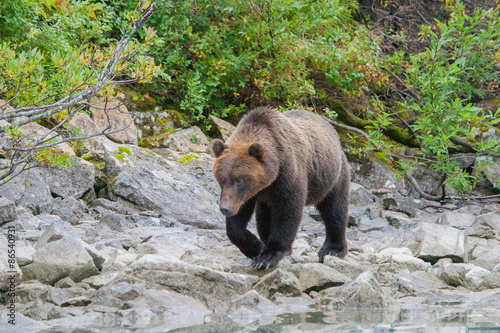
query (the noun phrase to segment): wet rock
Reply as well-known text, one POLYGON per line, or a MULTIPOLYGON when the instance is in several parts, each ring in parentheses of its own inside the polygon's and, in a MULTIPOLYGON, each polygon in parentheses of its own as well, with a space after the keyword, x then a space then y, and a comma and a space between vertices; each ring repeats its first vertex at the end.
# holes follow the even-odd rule
POLYGON ((90 101, 93 107, 91 108, 93 119, 96 125, 101 131, 112 132, 124 128, 123 130, 110 134, 105 134, 108 138, 116 142, 137 145, 138 142, 137 137, 137 130, 132 117, 124 103, 115 98, 112 98, 107 100, 99 99, 93 99, 90 101))
POLYGON ((361 185, 355 183, 351 183, 350 188, 350 202, 352 205, 359 206, 369 206, 373 204, 375 200, 375 196, 361 185))
POLYGON ((477 266, 473 264, 453 263, 449 263, 443 265, 439 268, 437 273, 439 277, 445 282, 453 287, 462 286, 466 287, 468 284, 466 280, 466 274, 477 266))
POLYGON ((308 263, 302 265, 297 275, 299 283, 305 293, 313 291, 319 292, 320 291, 332 287, 342 285, 352 280, 349 277, 340 272, 335 269, 320 263, 308 263))
POLYGON ((190 326, 202 325, 205 321, 205 317, 213 313, 202 302, 182 294, 175 292, 162 290, 146 289, 136 298, 126 303, 130 309, 120 311, 124 317, 124 324, 128 326, 132 325, 135 327, 143 327, 146 331, 157 330, 160 326, 162 331, 168 331, 190 326))
POLYGON ((15 289, 21 282, 23 278, 23 274, 16 261, 15 251, 16 249, 15 242, 9 242, 7 237, 0 233, 0 247, 2 250, 2 254, 0 257, 0 291, 5 291, 11 288, 15 289), (9 253, 9 250, 14 250, 14 252, 9 253), (11 245, 9 248, 9 244, 11 245))
POLYGON ((162 146, 167 148, 186 153, 189 152, 196 152, 200 153, 209 151, 210 147, 209 141, 202 131, 197 126, 193 126, 179 131, 172 134, 163 142, 162 146))
POLYGON ((154 286, 158 289, 174 290, 183 294, 200 300, 210 308, 218 312, 225 312, 229 304, 230 300, 251 290, 252 285, 258 278, 241 274, 227 273, 220 272, 203 267, 192 265, 179 261, 167 260, 158 255, 149 255, 144 256, 135 262, 126 269, 127 274, 133 277, 146 281, 154 286))
POLYGON ((212 115, 209 115, 210 118, 216 126, 218 130, 221 134, 222 139, 225 141, 228 139, 236 127, 228 122, 212 115))
POLYGON ((254 286, 254 289, 267 298, 273 300, 277 293, 289 296, 298 296, 302 295, 302 289, 298 280, 292 273, 283 270, 279 268, 260 278, 259 282, 254 286))
POLYGON ((339 309, 359 308, 370 309, 393 309, 399 312, 399 305, 396 300, 385 293, 372 272, 364 272, 354 280, 347 284, 341 287, 331 288, 324 291, 322 304, 330 302, 329 307, 339 309))
POLYGON ((284 313, 286 311, 258 293, 257 291, 251 290, 245 294, 237 297, 231 304, 228 310, 229 315, 227 316, 240 325, 247 325, 254 322, 258 323, 260 325, 271 323, 275 321, 275 316, 284 313))
POLYGON ((398 292, 406 296, 427 297, 427 296, 436 292, 436 290, 450 288, 449 285, 440 279, 433 273, 424 271, 419 271, 411 272, 400 271, 402 272, 397 272, 394 276, 398 292))
POLYGON ((78 199, 82 197, 86 192, 93 188, 95 181, 95 167, 92 163, 88 162, 81 158, 75 157, 72 167, 68 169, 54 167, 41 169, 41 174, 44 180, 49 187, 51 192, 56 196, 64 198, 72 197, 78 199))
POLYGON ((448 211, 441 214, 436 221, 437 224, 446 225, 452 226, 459 229, 465 229, 471 226, 475 219, 474 215, 470 213, 461 212, 453 211, 448 211))
POLYGON ((430 223, 422 222, 424 223, 412 224, 408 225, 402 228, 398 234, 390 241, 385 244, 383 248, 392 247, 407 247, 411 250, 413 255, 426 261, 433 263, 442 258, 451 258, 457 262, 463 262, 465 255, 465 232, 456 228, 430 223))
POLYGON ((91 256, 80 243, 81 241, 75 237, 72 233, 62 226, 54 223, 42 234, 35 247, 36 252, 33 257, 33 263, 23 267, 23 272, 28 277, 32 279, 36 279, 45 283, 54 284, 58 281, 66 277, 70 277, 73 281, 78 282, 88 277, 99 273, 91 256))
POLYGON ((12 200, 8 200, 10 199, 4 197, 0 197, 0 224, 7 222, 13 221, 17 218, 17 214, 15 204, 12 200))
POLYGON ((484 274, 480 279, 476 287, 476 290, 481 291, 491 289, 496 289, 500 288, 500 272, 498 271, 490 274, 486 274, 486 272, 482 273, 484 274))

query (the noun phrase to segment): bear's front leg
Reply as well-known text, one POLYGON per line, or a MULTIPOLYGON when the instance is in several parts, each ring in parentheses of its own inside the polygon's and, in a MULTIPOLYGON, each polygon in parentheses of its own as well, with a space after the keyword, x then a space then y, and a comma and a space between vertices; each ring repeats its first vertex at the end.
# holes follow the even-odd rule
POLYGON ((265 219, 262 215, 257 215, 257 224, 261 229, 266 226, 260 226, 261 223, 271 222, 269 229, 269 235, 262 253, 253 261, 252 266, 257 269, 265 269, 276 266, 283 257, 292 253, 292 245, 297 233, 302 217, 303 204, 298 201, 293 201, 286 204, 273 207, 270 211, 270 219, 265 219))
POLYGON ((255 259, 261 252, 264 246, 264 244, 254 235, 246 229, 251 218, 255 207, 255 199, 252 199, 244 204, 235 215, 226 217, 226 232, 228 237, 233 244, 237 246, 244 255, 251 259, 255 259))

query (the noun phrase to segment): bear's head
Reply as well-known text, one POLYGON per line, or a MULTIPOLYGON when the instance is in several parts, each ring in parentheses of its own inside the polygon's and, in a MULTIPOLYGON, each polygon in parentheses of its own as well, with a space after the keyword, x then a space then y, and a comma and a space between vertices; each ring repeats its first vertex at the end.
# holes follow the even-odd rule
POLYGON ((263 144, 257 142, 251 143, 226 144, 220 140, 216 139, 212 141, 212 151, 216 159, 214 166, 214 175, 221 188, 220 209, 223 214, 227 216, 231 216, 237 214, 242 205, 272 183, 278 175, 279 165, 272 150, 265 148, 263 144))

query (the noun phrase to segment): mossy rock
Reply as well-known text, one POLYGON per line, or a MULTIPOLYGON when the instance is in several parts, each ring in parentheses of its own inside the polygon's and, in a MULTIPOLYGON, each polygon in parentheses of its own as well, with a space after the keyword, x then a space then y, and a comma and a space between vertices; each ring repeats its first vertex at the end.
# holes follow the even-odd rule
POLYGON ((123 86, 117 96, 124 95, 123 102, 130 104, 134 104, 136 107, 136 111, 154 111, 156 104, 156 100, 150 96, 147 92, 142 92, 134 90, 124 87, 123 86))
POLYGON ((165 132, 155 135, 149 136, 144 138, 140 138, 138 141, 139 146, 143 148, 153 149, 158 148, 160 148, 162 143, 166 139, 173 133, 177 132, 180 129, 173 128, 165 132))

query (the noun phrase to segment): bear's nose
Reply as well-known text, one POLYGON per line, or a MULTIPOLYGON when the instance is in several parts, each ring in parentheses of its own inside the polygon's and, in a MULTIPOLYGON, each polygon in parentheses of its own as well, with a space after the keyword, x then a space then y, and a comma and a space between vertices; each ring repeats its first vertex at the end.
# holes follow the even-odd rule
POLYGON ((230 211, 231 211, 231 207, 227 205, 220 205, 220 210, 222 214, 226 216, 229 215, 230 211))

